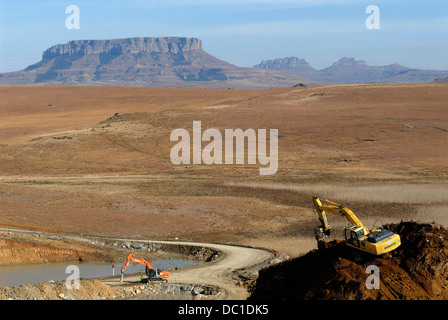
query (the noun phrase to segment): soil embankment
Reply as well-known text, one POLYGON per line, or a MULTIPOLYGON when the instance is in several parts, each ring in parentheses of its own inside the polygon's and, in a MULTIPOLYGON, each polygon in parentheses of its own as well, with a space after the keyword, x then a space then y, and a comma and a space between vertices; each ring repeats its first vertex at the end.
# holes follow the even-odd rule
POLYGON ((314 250, 301 257, 285 261, 261 271, 255 287, 250 299, 273 299, 362 300, 366 299, 381 300, 448 300, 448 245, 446 240, 448 236, 448 230, 440 225, 414 222, 402 222, 398 224, 392 224, 388 226, 390 230, 400 235, 402 243, 390 256, 374 257, 361 263, 354 262, 352 253, 345 243, 335 240, 329 243, 329 248, 322 250, 314 250), (379 289, 367 289, 366 280, 371 275, 365 271, 370 264, 379 267, 380 283, 379 289))
POLYGON ((92 246, 82 245, 61 241, 41 240, 39 242, 20 239, 0 238, 0 266, 9 265, 51 263, 69 261, 104 261, 111 262, 114 256, 106 250, 100 250, 92 246))

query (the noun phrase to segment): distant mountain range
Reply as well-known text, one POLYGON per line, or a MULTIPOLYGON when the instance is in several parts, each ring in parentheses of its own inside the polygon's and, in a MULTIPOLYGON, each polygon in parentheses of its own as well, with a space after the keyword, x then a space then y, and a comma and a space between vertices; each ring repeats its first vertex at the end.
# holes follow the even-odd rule
POLYGON ((182 37, 138 37, 108 40, 78 40, 53 46, 43 52, 42 60, 20 71, 0 73, 0 85, 80 85, 105 86, 185 87, 220 88, 255 88, 288 87, 302 84, 307 85, 330 83, 412 83, 440 81, 447 82, 448 71, 423 70, 405 67, 398 64, 383 66, 368 66, 365 61, 344 57, 324 70, 316 70, 303 59, 293 57, 263 61, 252 68, 240 67, 221 60, 203 51, 201 39, 182 37))
POLYGON ((55 45, 43 52, 42 60, 20 71, 5 73, 0 74, 0 85, 82 85, 107 86, 183 87, 228 88, 254 88, 287 87, 301 83, 310 84, 314 82, 287 71, 239 67, 218 59, 204 51, 202 47, 202 41, 196 38, 176 37, 139 37, 131 38, 104 40, 87 40, 71 41, 66 44, 55 45))
POLYGON ((285 70, 290 71, 298 75, 318 82, 331 83, 419 83, 432 82, 443 77, 448 77, 448 71, 426 70, 406 67, 398 64, 394 64, 383 66, 371 66, 367 65, 366 61, 345 57, 334 63, 331 66, 321 70, 317 70, 310 66, 310 64, 303 59, 295 57, 288 57, 262 61, 261 63, 254 66, 253 68, 269 70, 285 70))

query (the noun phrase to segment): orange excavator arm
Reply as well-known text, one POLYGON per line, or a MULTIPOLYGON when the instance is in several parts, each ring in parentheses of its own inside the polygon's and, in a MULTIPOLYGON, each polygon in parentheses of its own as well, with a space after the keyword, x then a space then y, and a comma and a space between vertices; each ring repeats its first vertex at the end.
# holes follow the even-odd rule
POLYGON ((135 257, 131 254, 129 254, 126 259, 124 264, 124 268, 123 271, 125 271, 130 263, 131 262, 136 262, 145 265, 150 269, 153 269, 152 265, 147 261, 139 257, 135 256, 135 257))

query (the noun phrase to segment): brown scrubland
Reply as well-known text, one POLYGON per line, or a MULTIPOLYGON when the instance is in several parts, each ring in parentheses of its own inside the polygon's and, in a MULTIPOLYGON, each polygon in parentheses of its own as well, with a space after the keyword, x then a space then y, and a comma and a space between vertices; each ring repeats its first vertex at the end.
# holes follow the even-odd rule
MULTIPOLYGON (((379 218, 384 224, 414 219, 446 225, 448 208, 447 187, 448 132, 447 119, 448 85, 434 84, 337 85, 251 90, 43 86, 1 86, 0 92, 0 226, 72 234, 119 236, 134 238, 199 240, 223 243, 229 242, 274 248, 295 257, 316 248, 312 230, 318 223, 311 199, 314 194, 348 205, 369 228, 379 218), (170 150, 176 143, 170 141, 170 133, 177 128, 184 128, 191 133, 193 121, 201 121, 202 129, 214 128, 223 133, 225 129, 278 129, 278 171, 272 176, 259 176, 260 164, 221 165, 191 164, 174 165, 170 160, 170 150)), ((329 217, 336 229, 336 238, 342 238, 343 218, 329 217)))

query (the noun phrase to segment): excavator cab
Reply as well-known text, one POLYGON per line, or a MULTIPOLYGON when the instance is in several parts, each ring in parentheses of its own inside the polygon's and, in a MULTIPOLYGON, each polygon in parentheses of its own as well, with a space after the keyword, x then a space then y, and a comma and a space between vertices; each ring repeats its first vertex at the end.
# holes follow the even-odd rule
POLYGON ((356 246, 354 247, 361 248, 362 241, 360 240, 364 240, 366 236, 364 228, 359 226, 350 226, 345 229, 345 238, 347 245, 356 246))
POLYGON ((145 271, 146 274, 148 278, 148 280, 159 280, 168 281, 169 273, 168 271, 162 271, 159 269, 155 268, 153 269, 146 266, 145 271))

